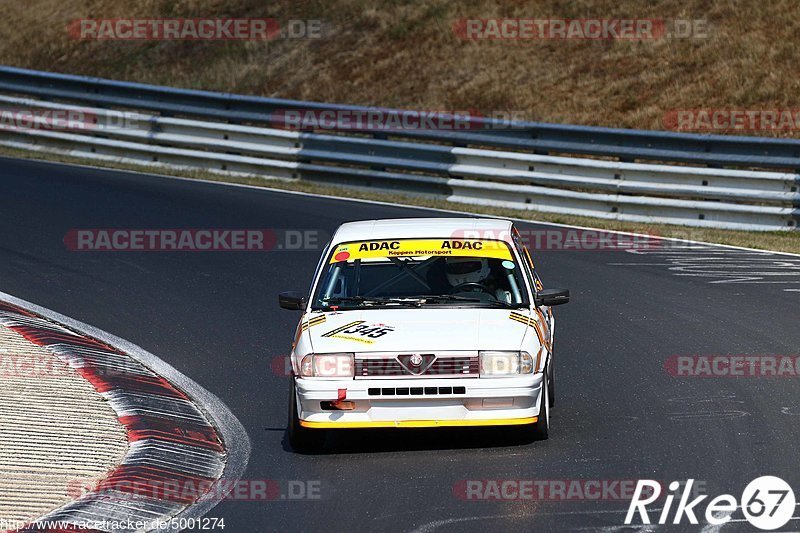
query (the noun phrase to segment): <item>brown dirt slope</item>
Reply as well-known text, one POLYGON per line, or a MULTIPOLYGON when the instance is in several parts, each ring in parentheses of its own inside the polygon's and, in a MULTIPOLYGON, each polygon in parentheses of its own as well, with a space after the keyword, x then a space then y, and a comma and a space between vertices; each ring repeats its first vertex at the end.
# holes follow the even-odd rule
POLYGON ((516 2, 508 0, 450 2, 443 0, 381 2, 374 0, 138 0, 29 0, 0 3, 0 62, 23 67, 187 87, 301 99, 417 109, 510 111, 524 118, 555 122, 661 129, 663 115, 671 109, 727 107, 765 109, 800 107, 796 102, 800 81, 794 69, 800 21, 800 3, 790 0, 739 1, 667 0, 637 3, 630 0, 516 2), (71 39, 66 28, 71 21, 86 17, 273 17, 281 21, 310 18, 327 20, 330 30, 326 38, 256 42, 90 42, 71 39), (465 41, 454 35, 453 22, 461 17, 578 18, 625 18, 706 19, 709 25, 707 38, 638 41, 465 41))

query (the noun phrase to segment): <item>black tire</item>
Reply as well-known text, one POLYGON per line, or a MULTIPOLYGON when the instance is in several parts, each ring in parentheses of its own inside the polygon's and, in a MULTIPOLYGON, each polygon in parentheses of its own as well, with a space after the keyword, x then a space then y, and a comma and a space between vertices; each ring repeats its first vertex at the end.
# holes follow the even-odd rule
POLYGON ((555 399, 554 374, 554 367, 552 361, 548 365, 549 374, 548 379, 548 405, 551 409, 554 405, 555 399))
POLYGON ((292 449, 298 452, 311 454, 321 452, 324 447, 326 435, 326 431, 322 429, 312 429, 306 428, 300 425, 297 409, 297 402, 294 377, 292 377, 290 386, 289 403, 288 437, 289 443, 292 449))

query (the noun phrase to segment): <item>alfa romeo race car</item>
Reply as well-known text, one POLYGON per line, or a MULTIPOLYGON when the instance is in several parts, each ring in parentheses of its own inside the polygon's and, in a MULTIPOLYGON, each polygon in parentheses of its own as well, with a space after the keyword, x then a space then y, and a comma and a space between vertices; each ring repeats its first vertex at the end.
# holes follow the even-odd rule
POLYGON ((281 308, 304 311, 296 330, 291 356, 292 373, 288 433, 291 446, 300 451, 316 451, 323 446, 327 430, 382 427, 405 428, 461 426, 517 426, 532 439, 547 439, 549 428, 549 411, 554 402, 553 363, 553 317, 551 306, 569 302, 568 289, 544 289, 532 259, 512 221, 464 218, 355 221, 341 225, 323 252, 308 296, 289 291, 278 295, 281 308))

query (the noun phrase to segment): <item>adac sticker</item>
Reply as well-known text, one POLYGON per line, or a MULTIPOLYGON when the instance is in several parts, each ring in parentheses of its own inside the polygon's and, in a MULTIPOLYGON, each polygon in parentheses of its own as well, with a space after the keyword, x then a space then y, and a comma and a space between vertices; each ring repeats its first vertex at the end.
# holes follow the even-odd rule
POLYGON ((510 261, 512 257, 509 247, 506 242, 495 240, 465 239, 401 239, 397 240, 366 241, 341 244, 337 246, 329 262, 351 261, 357 259, 386 258, 404 256, 443 256, 496 258, 510 261))

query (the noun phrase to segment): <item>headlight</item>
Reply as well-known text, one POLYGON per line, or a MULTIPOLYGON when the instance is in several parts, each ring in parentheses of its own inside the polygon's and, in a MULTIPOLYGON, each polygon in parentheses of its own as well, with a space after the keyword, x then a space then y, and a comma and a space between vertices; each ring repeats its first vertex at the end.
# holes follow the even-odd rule
POLYGON ((529 374, 535 371, 533 358, 529 353, 525 352, 520 352, 520 374, 529 374))
POLYGON ((510 376, 522 374, 529 374, 533 372, 533 358, 526 352, 486 351, 480 353, 480 374, 488 376, 510 376))
POLYGON ((354 377, 354 372, 353 353, 338 353, 336 354, 311 354, 307 355, 302 359, 300 367, 300 375, 303 377, 354 377))

